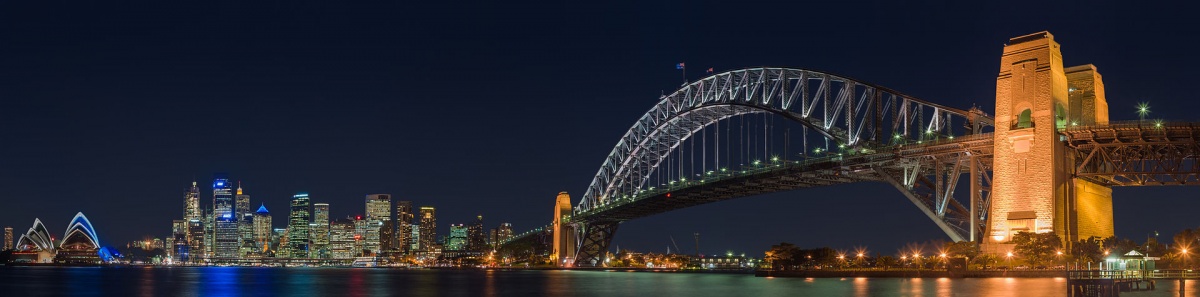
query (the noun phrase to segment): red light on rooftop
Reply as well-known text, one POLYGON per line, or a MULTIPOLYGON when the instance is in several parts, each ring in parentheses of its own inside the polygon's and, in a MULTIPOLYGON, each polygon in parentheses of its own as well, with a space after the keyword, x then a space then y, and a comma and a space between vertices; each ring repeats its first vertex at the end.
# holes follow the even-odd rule
POLYGON ((670 198, 672 197, 672 193, 669 192, 665 194, 665 197, 670 198))

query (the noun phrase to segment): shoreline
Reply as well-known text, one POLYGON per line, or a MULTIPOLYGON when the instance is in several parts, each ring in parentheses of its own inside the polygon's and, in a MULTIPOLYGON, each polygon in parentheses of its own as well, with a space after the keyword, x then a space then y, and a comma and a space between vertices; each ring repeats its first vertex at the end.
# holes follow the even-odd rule
POLYGON ((756 277, 785 277, 808 278, 833 278, 856 277, 879 278, 1066 278, 1066 271, 1058 270, 977 270, 957 271, 935 270, 793 270, 783 271, 761 270, 754 273, 756 277))

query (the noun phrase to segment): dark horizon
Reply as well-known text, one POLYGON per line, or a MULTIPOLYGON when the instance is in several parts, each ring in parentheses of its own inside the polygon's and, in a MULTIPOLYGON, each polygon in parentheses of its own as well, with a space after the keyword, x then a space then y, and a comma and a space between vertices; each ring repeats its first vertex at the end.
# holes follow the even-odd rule
MULTIPOLYGON (((0 4, 0 126, 0 223, 21 234, 37 216, 55 233, 77 212, 84 212, 95 225, 103 244, 118 247, 146 236, 167 237, 173 219, 182 218, 184 192, 196 178, 204 207, 212 205, 211 177, 219 171, 242 183, 254 206, 264 203, 280 226, 292 193, 309 192, 313 203, 329 203, 333 219, 362 213, 365 195, 379 193, 437 208, 439 232, 482 214, 488 229, 509 221, 518 233, 550 223, 555 194, 567 190, 576 204, 605 157, 622 134, 665 93, 678 89, 682 77, 674 64, 687 62, 689 80, 699 79, 710 66, 719 72, 762 65, 830 71, 930 101, 966 110, 975 105, 992 114, 1001 48, 1009 38, 1049 30, 1061 45, 1066 66, 1093 64, 1103 76, 1112 120, 1136 120, 1135 104, 1149 101, 1154 119, 1200 121, 1200 104, 1189 91, 1200 58, 1190 52, 1197 32, 1186 7, 1111 2, 1082 5, 1041 4, 1032 12, 1012 3, 770 3, 759 5, 717 1, 666 3, 341 3, 313 1, 298 3, 142 3, 0 4)), ((782 240, 806 247, 827 246, 845 249, 861 246, 886 255, 911 243, 950 239, 889 184, 855 184, 787 192, 709 204, 624 223, 613 244, 636 250, 662 251, 675 240, 684 252, 693 252, 692 233, 701 233, 700 250, 712 254, 728 250, 757 255, 782 240)), ((1198 226, 1188 210, 1200 206, 1193 187, 1114 188, 1116 235, 1140 241, 1150 232, 1160 231, 1165 242, 1177 231, 1198 226)))

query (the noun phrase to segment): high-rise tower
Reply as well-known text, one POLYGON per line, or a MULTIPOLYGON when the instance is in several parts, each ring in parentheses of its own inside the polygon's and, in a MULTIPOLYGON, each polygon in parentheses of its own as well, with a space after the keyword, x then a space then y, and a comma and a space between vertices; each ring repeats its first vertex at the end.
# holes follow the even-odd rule
POLYGON ((411 225, 413 221, 414 217, 411 201, 395 201, 395 216, 392 223, 395 227, 395 239, 396 243, 393 249, 404 254, 410 252, 415 239, 412 235, 412 230, 411 225))
POLYGON ((309 250, 309 227, 311 215, 310 206, 310 199, 308 193, 299 193, 294 195, 291 201, 291 211, 289 216, 288 233, 287 239, 289 250, 288 257, 295 258, 307 258, 309 250))
POLYGON ((234 258, 238 256, 239 241, 238 228, 238 218, 235 217, 235 208, 234 198, 232 194, 232 186, 227 177, 223 174, 219 174, 214 178, 213 187, 213 209, 215 256, 221 258, 234 258))
POLYGON ((420 250, 428 252, 433 250, 433 247, 436 243, 436 225, 435 208, 431 206, 422 206, 420 209, 419 243, 420 250))
POLYGON ((253 224, 254 214, 251 210, 250 201, 250 195, 244 194, 240 180, 236 189, 235 204, 235 218, 238 219, 237 226, 239 237, 239 249, 238 256, 245 257, 253 253, 257 250, 254 238, 254 228, 253 224))
POLYGON ((191 186, 185 194, 185 201, 184 220, 202 219, 202 212, 200 205, 199 189, 196 181, 193 181, 191 186))
POLYGON ((478 215, 475 221, 467 225, 467 244, 466 250, 473 252, 484 252, 487 248, 487 238, 484 229, 482 215, 478 215))
POLYGON ((14 241, 13 234, 13 228, 11 227, 5 227, 4 230, 4 239, 3 250, 12 250, 13 248, 14 241))
POLYGON ((272 231, 272 219, 269 212, 263 203, 254 214, 253 225, 256 251, 263 254, 270 250, 272 231))
POLYGON ((330 222, 329 213, 330 211, 328 203, 315 203, 313 206, 313 221, 310 225, 311 251, 310 258, 328 258, 330 255, 329 247, 330 243, 330 222))
POLYGON ((371 194, 365 196, 366 222, 367 229, 365 235, 364 248, 375 254, 379 254, 385 246, 390 247, 392 242, 385 242, 388 238, 382 237, 383 227, 391 223, 391 215, 392 207, 390 194, 371 194))

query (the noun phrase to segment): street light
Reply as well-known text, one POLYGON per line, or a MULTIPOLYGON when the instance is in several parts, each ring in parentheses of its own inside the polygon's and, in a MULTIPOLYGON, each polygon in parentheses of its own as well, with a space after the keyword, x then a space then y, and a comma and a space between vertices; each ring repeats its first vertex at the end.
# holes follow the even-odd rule
POLYGON ((1007 252, 1006 256, 1008 263, 1008 268, 1006 269, 1011 269, 1012 263, 1013 252, 1007 252))
MULTIPOLYGON (((1056 257, 1061 259, 1063 253, 1060 249, 1059 251, 1056 251, 1056 257)), ((1064 261, 1063 269, 1066 270, 1067 263, 1064 261)))
POLYGON ((1185 267, 1186 266, 1190 268, 1190 267, 1188 259, 1188 248, 1186 247, 1181 247, 1181 257, 1184 258, 1185 267))
POLYGON ((1144 120, 1145 116, 1150 113, 1148 102, 1140 102, 1137 106, 1137 111, 1139 115, 1139 120, 1144 120))

